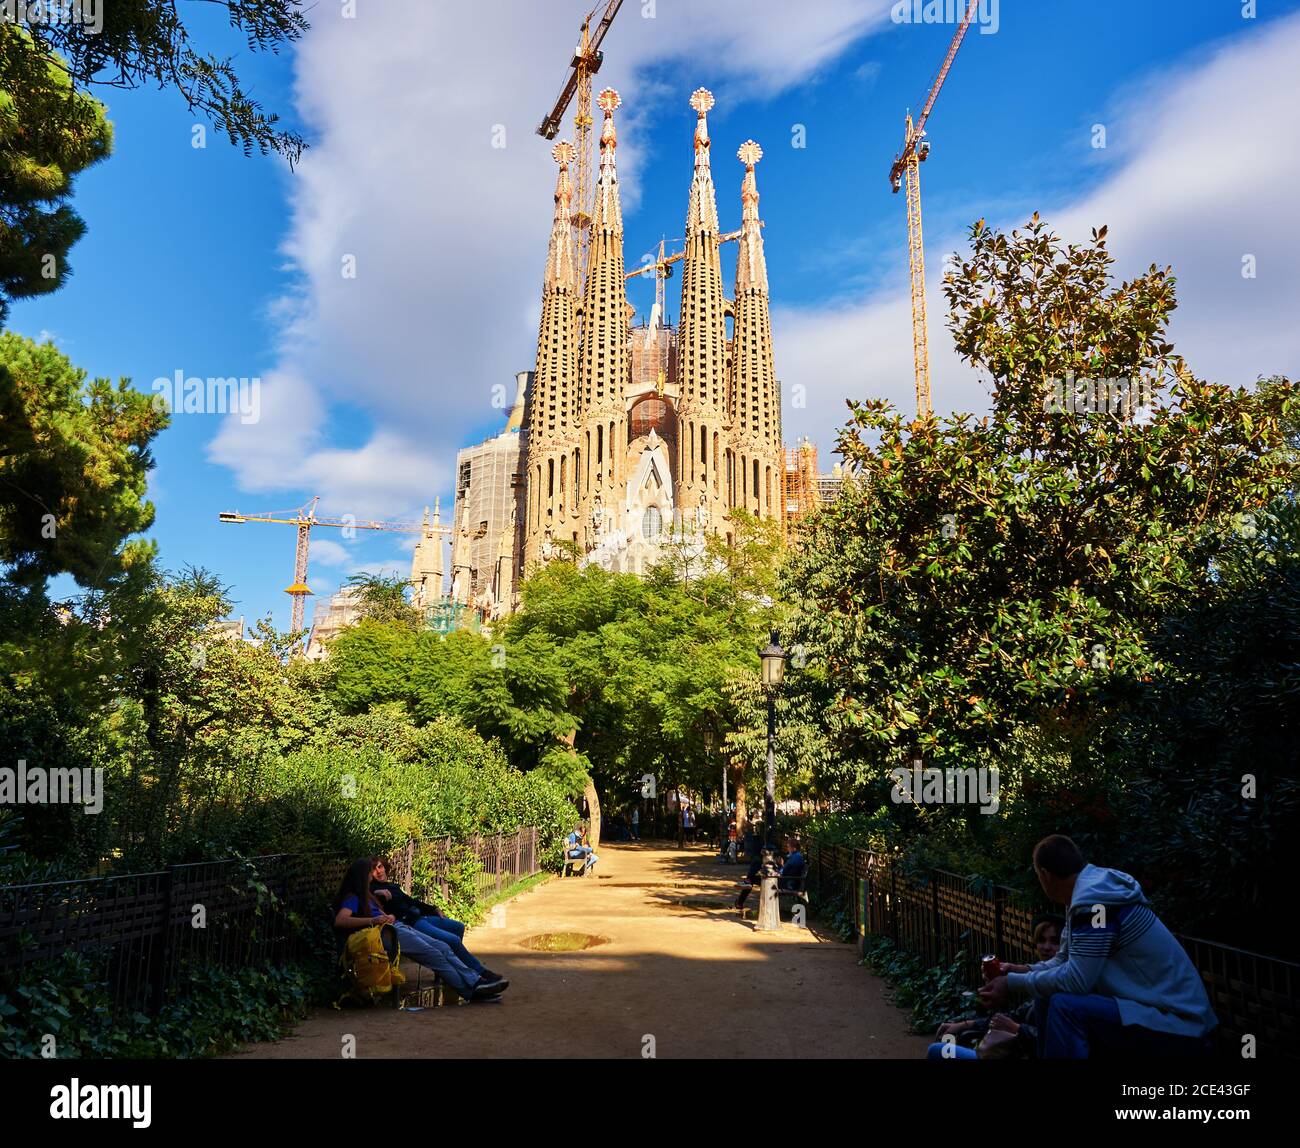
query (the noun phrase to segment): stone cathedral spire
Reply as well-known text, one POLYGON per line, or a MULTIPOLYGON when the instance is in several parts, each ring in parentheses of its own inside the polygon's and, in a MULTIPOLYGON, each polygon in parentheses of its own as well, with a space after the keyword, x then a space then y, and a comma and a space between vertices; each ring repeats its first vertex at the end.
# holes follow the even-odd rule
POLYGON ((679 327, 680 406, 679 411, 679 508, 713 531, 720 529, 728 502, 729 459, 725 458, 727 431, 727 347, 716 200, 710 165, 710 142, 706 117, 715 100, 707 88, 694 91, 690 102, 697 115, 694 139, 694 169, 687 214, 679 327))
POLYGON ((742 185, 742 223, 737 262, 732 353, 732 448, 736 462, 732 504, 769 518, 780 514, 780 485, 783 472, 780 430, 780 404, 773 364, 769 309, 768 282, 759 214, 755 167, 762 157, 762 149, 752 140, 745 141, 736 154, 746 169, 742 185))
POLYGON ((576 278, 571 236, 571 211, 572 189, 568 168, 575 155, 572 143, 561 140, 551 152, 559 167, 554 199, 555 209, 543 284, 542 309, 532 393, 528 404, 526 498, 524 502, 524 567, 529 570, 541 557, 542 545, 548 536, 561 537, 561 530, 571 530, 577 503, 569 496, 574 480, 570 478, 571 456, 578 440, 575 433, 578 393, 576 303, 576 278))
POLYGON ((597 528, 592 523, 597 507, 603 512, 612 502, 616 484, 624 480, 628 382, 631 375, 628 342, 628 309, 624 275, 623 228, 616 164, 617 138, 613 114, 621 102, 616 90, 604 89, 597 100, 604 116, 600 139, 600 160, 591 225, 587 279, 584 293, 579 371, 582 400, 581 433, 573 464, 580 509, 580 526, 564 538, 576 538, 584 547, 593 540, 597 528))

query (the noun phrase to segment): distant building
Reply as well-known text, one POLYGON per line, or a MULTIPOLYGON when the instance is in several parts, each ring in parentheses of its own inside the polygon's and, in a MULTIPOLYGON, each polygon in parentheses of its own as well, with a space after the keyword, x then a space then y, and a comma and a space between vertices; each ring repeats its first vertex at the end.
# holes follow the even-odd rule
POLYGON ((516 377, 516 397, 503 431, 479 444, 462 449, 457 456, 457 477, 452 540, 450 597, 453 603, 470 608, 484 619, 497 618, 514 610, 517 585, 515 576, 519 546, 519 522, 521 437, 525 403, 531 372, 520 372, 516 377))
POLYGON ((327 604, 318 601, 305 654, 306 660, 323 661, 328 655, 328 643, 343 630, 355 624, 360 618, 362 607, 360 587, 346 586, 333 595, 327 604))
POLYGON ((838 498, 843 485, 843 472, 840 462, 835 464, 830 474, 818 473, 817 447, 805 436, 795 449, 787 449, 784 453, 783 482, 783 525, 785 538, 790 541, 799 522, 822 505, 838 498))
POLYGON ((412 605, 421 612, 443 599, 444 576, 443 549, 443 537, 440 520, 440 504, 436 501, 432 521, 427 506, 424 513, 423 522, 424 529, 413 551, 410 579, 412 590, 412 605))

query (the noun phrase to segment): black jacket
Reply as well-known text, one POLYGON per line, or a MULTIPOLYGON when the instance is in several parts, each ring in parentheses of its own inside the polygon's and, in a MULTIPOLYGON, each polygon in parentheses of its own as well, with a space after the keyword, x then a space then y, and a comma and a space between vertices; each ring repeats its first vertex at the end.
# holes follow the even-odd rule
POLYGON ((376 898, 384 909, 404 924, 411 925, 422 916, 438 917, 442 914, 431 904, 412 897, 402 890, 400 886, 391 882, 372 882, 372 890, 382 890, 392 894, 388 900, 376 898))

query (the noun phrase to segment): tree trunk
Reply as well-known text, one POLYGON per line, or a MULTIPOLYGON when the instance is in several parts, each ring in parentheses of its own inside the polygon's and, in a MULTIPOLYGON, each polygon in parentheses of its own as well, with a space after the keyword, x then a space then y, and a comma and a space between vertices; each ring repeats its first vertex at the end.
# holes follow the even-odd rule
POLYGON ((600 845, 601 825, 601 815, 599 799, 593 780, 588 776, 584 792, 584 798, 587 802, 590 818, 589 822, 587 844, 594 849, 600 845))
MULTIPOLYGON (((592 778, 588 773, 583 795, 588 808, 589 818, 587 837, 587 845, 594 850, 599 846, 601 831, 601 816, 599 798, 592 778)), ((575 754, 576 727, 561 739, 575 754)))
POLYGON ((736 808, 735 817, 739 833, 743 835, 743 829, 747 815, 746 796, 746 788, 742 770, 738 774, 734 783, 734 797, 736 808))

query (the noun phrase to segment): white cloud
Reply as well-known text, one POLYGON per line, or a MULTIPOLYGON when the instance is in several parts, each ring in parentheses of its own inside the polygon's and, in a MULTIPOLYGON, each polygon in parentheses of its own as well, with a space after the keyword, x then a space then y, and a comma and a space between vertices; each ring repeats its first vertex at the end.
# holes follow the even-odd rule
POLYGON ((346 545, 328 538, 322 538, 314 536, 310 544, 310 557, 313 568, 321 566, 330 567, 341 567, 352 561, 353 555, 346 545))
MULTIPOLYGON (((1300 276, 1300 230, 1295 227, 1296 188, 1300 185, 1300 140, 1292 121, 1300 100, 1300 15, 1259 27, 1212 50, 1202 61, 1151 78, 1118 101, 1108 124, 1110 138, 1137 141, 1112 159, 1114 171, 1081 199, 1041 205, 1043 219, 1069 241, 1084 241, 1093 227, 1109 226, 1108 242, 1121 278, 1140 273, 1153 263, 1174 268, 1180 304, 1171 321, 1171 338, 1194 372, 1207 379, 1240 386, 1277 372, 1295 377, 1300 359, 1300 276), (1257 278, 1242 278, 1242 259, 1256 256, 1257 278)), ((787 440, 808 433, 825 453, 833 445, 834 428, 844 424, 843 396, 885 397, 902 410, 914 409, 910 306, 905 279, 880 292, 817 309, 780 308, 773 317, 778 372, 785 386, 787 440), (793 385, 807 388, 806 410, 789 405, 793 385)), ((927 244, 929 335, 933 401, 938 412, 986 410, 988 391, 972 370, 957 359, 945 326, 942 269, 947 252, 966 246, 964 236, 949 234, 927 244)), ((1000 219, 999 227, 1019 227, 1023 217, 1000 219)), ((905 274, 905 250, 900 241, 899 264, 905 274)))
MULTIPOLYGON (((456 450, 501 416, 491 405, 492 387, 531 365, 554 174, 548 147, 532 133, 558 92, 577 31, 549 4, 486 2, 463 4, 391 1, 359 6, 357 19, 342 19, 336 6, 320 5, 296 57, 296 99, 316 141, 291 181, 292 223, 284 248, 300 279, 292 297, 270 304, 281 330, 277 358, 263 373, 263 418, 253 426, 227 420, 211 446, 211 458, 235 470, 241 488, 252 491, 302 490, 323 495, 323 512, 402 516, 449 489, 456 450), (361 409, 367 421, 361 446, 332 444, 336 419, 361 409), (504 127, 506 147, 491 146, 497 125, 504 127), (355 258, 355 279, 341 272, 347 256, 355 258)), ((635 204, 645 118, 679 116, 683 170, 689 163, 692 122, 688 107, 656 106, 664 86, 647 78, 649 66, 674 64, 715 89, 721 115, 745 98, 767 96, 808 78, 870 28, 888 26, 888 0, 820 0, 813 6, 766 0, 736 4, 627 3, 608 36, 600 81, 621 91, 619 165, 628 210, 635 204)))

